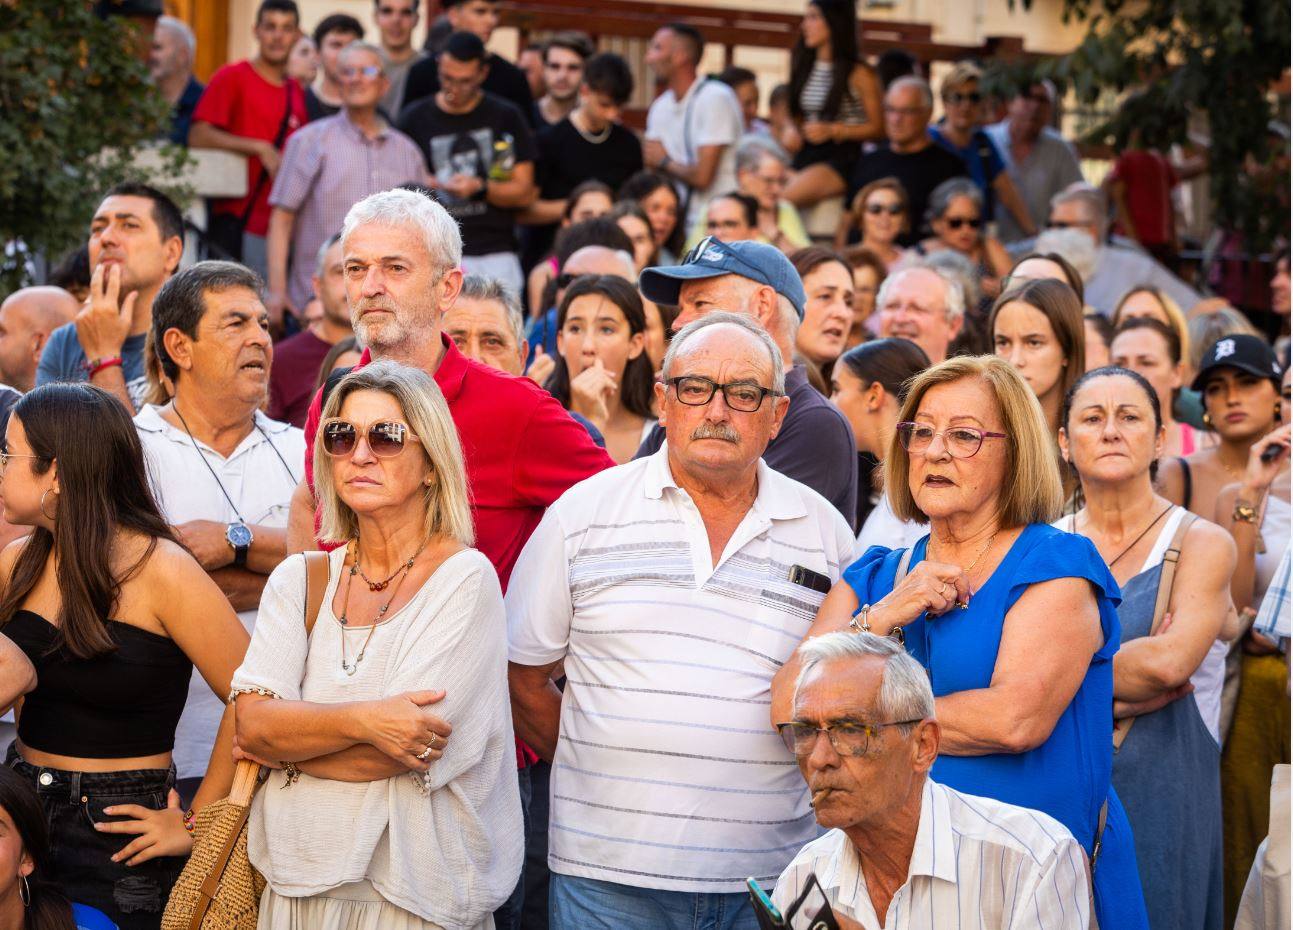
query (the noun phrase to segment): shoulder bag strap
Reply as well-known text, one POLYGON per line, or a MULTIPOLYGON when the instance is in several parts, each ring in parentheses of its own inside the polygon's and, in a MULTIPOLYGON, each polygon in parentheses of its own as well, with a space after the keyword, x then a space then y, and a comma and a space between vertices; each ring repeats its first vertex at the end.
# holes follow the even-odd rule
POLYGON ((904 551, 900 559, 896 572, 894 582, 894 587, 896 587, 908 573, 914 547, 910 547, 904 551))
MULTIPOLYGON (((1160 628, 1168 608, 1184 539, 1189 529, 1198 518, 1187 511, 1181 520, 1164 555, 1148 636, 1154 636, 1160 628)), ((1115 723, 1113 734, 1114 753, 1119 750, 1135 722, 1136 717, 1129 717, 1115 723)))
MULTIPOLYGON (((293 88, 296 79, 288 77, 285 79, 286 97, 286 107, 275 137, 272 143, 275 149, 282 150, 290 124, 293 106, 293 88)), ((241 226, 245 228, 261 192, 271 178, 268 171, 262 163, 260 172, 255 186, 240 219, 241 226)))
POLYGON ((329 578, 329 554, 322 551, 310 551, 302 554, 306 567, 306 594, 304 611, 304 622, 308 638, 317 621, 329 578))

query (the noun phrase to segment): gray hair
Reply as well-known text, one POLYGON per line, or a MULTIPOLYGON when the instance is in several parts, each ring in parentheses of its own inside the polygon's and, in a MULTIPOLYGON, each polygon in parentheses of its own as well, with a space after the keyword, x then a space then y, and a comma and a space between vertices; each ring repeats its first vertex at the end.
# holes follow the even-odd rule
POLYGON ((335 233, 326 240, 320 247, 316 255, 316 275, 321 278, 324 276, 326 257, 331 248, 341 240, 341 233, 335 233))
POLYGON ((181 19, 168 15, 163 15, 157 19, 156 26, 167 30, 179 37, 189 54, 191 64, 196 52, 196 38, 190 26, 181 19))
MULTIPOLYGON (((857 634, 841 631, 806 640, 799 648, 800 668, 795 685, 796 697, 809 671, 822 662, 877 657, 884 660, 881 686, 877 695, 875 712, 881 719, 874 722, 889 723, 906 720, 920 720, 935 717, 934 697, 928 676, 920 664, 893 638, 869 633, 857 634)), ((911 724, 900 728, 903 733, 910 732, 911 724)))
POLYGON ((886 98, 892 92, 909 87, 915 87, 921 94, 923 106, 928 110, 932 110, 934 101, 932 90, 928 82, 922 78, 912 75, 907 75, 894 80, 885 91, 886 98))
POLYGON ((709 313, 683 327, 671 340, 662 364, 662 374, 665 379, 669 377, 673 364, 687 342, 698 333, 709 327, 722 324, 732 325, 753 335, 768 352, 772 368, 772 390, 780 393, 785 391, 785 375, 781 353, 776 344, 766 331, 749 317, 725 311, 709 313))
POLYGON ((887 276, 882 283, 876 297, 876 310, 882 309, 890 292, 903 277, 915 270, 927 270, 937 275, 943 284, 945 310, 948 318, 964 317, 966 305, 966 292, 960 280, 947 268, 932 264, 923 259, 909 263, 903 263, 900 268, 887 276))
POLYGON ((1106 200, 1104 194, 1093 186, 1084 182, 1075 182, 1054 195, 1050 201, 1051 208, 1068 203, 1078 203, 1084 207, 1090 224, 1095 225, 1102 237, 1106 229, 1108 221, 1106 200))
POLYGON ((1089 282, 1094 272, 1098 259, 1097 246, 1088 233, 1080 229, 1045 229, 1036 237, 1034 249, 1038 252, 1058 254, 1070 263, 1084 282, 1089 282))
MULTIPOLYGON (((422 487, 423 533, 426 542, 441 534, 470 547, 475 541, 464 460, 458 434, 442 392, 428 373, 387 360, 378 360, 345 376, 330 395, 322 412, 322 422, 339 416, 349 394, 365 390, 385 393, 396 401, 411 432, 419 441, 410 444, 421 451, 429 463, 433 481, 422 487)), ((340 497, 332 474, 333 460, 323 449, 323 428, 318 431, 312 452, 316 490, 321 507, 321 539, 343 544, 358 536, 358 517, 340 497)))
POLYGON ((984 196, 978 185, 968 178, 959 177, 947 180, 938 185, 930 195, 925 214, 926 222, 942 217, 951 206, 952 201, 959 197, 967 197, 972 201, 982 221, 987 219, 984 215, 984 196))
POLYGON ((524 318, 519 299, 515 293, 502 282, 493 278, 474 274, 465 276, 459 297, 483 301, 492 301, 503 307, 509 325, 515 336, 518 347, 525 341, 524 318))
POLYGON ((961 285, 965 307, 977 307, 982 299, 979 271, 971 260, 960 252, 945 247, 926 255, 921 261, 919 266, 953 278, 961 285))
POLYGON ((444 208, 426 193, 397 188, 370 195, 352 206, 346 215, 341 233, 343 244, 361 226, 369 224, 397 228, 411 228, 421 233, 433 264, 444 271, 456 268, 462 263, 462 240, 458 225, 444 208))
POLYGON ((386 59, 381 49, 375 45, 362 40, 356 39, 345 46, 338 55, 338 62, 348 54, 358 51, 371 53, 376 58, 382 75, 387 75, 386 59))
POLYGON ((749 171, 757 171, 764 158, 772 157, 784 167, 789 167, 790 159, 784 150, 774 142, 757 137, 744 140, 737 149, 735 155, 735 171, 739 173, 749 171))

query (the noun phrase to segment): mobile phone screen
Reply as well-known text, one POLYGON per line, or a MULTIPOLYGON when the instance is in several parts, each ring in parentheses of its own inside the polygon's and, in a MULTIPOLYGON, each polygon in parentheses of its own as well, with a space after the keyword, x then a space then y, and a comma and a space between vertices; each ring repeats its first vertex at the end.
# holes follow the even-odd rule
POLYGON ((799 899, 791 909, 787 925, 792 930, 839 930, 839 925, 833 913, 828 900, 815 875, 810 875, 799 899))

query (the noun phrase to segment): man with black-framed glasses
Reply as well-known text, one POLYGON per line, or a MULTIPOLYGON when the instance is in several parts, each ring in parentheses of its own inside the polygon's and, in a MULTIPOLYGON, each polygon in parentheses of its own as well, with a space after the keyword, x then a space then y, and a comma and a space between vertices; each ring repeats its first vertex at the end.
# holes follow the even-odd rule
POLYGON ((668 441, 658 452, 590 478, 571 489, 549 508, 517 562, 506 597, 509 626, 509 676, 516 732, 553 764, 549 837, 550 911, 554 928, 607 926, 755 930, 755 914, 746 906, 744 878, 753 875, 767 888, 815 829, 790 752, 766 730, 771 681, 856 547, 849 526, 822 496, 770 468, 760 457, 787 418, 785 370, 775 341, 749 316, 715 312, 684 327, 669 345, 656 395, 668 441), (562 662, 568 680, 562 693, 550 681, 562 662))
POLYGON ((777 726, 806 781, 818 824, 830 831, 802 848, 778 880, 772 900, 785 914, 815 875, 842 928, 872 930, 899 925, 917 930, 936 930, 963 925, 1018 930, 1037 927, 1086 930, 1091 916, 1085 851, 1062 824, 1040 812, 956 791, 929 778, 941 738, 931 686, 924 669, 894 639, 867 633, 834 632, 806 641, 798 650, 800 669, 793 700, 793 719, 777 726))
MULTIPOLYGON (((789 408, 779 432, 769 442, 763 458, 770 467, 820 493, 852 524, 856 518, 857 474, 856 448, 852 430, 843 414, 810 384, 805 363, 794 355, 795 336, 803 317, 805 297, 802 281, 787 257, 774 246, 752 241, 726 243, 707 235, 684 258, 680 265, 645 268, 639 279, 639 290, 648 301, 680 308, 672 327, 677 331, 715 311, 730 311, 751 320, 777 345, 782 360, 789 408)), ((637 454, 639 458, 655 453, 664 442, 665 430, 659 425, 645 439, 637 454)))

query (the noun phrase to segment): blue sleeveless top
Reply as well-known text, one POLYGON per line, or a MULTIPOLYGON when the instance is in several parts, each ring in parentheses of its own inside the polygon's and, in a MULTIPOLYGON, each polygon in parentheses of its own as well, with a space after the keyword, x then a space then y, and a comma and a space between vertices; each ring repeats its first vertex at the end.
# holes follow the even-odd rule
MULTIPOLYGON (((991 686, 1006 615, 1029 586, 1058 578, 1083 578, 1090 582, 1098 604, 1103 641, 1073 699, 1060 716, 1048 740, 1026 753, 971 756, 939 755, 930 777, 957 790, 1041 811, 1062 822, 1090 854, 1102 805, 1110 798, 1110 813, 1097 870, 1097 911, 1110 916, 1111 895, 1129 906, 1111 908, 1121 916, 1101 927, 1142 927, 1144 909, 1126 817, 1111 790, 1112 750, 1113 657, 1120 646, 1119 587, 1090 539, 1035 523, 1025 528, 992 575, 973 595, 968 608, 929 618, 924 615, 905 627, 907 651, 928 670, 935 697, 991 686)), ((873 547, 842 574, 862 604, 875 603, 891 592, 902 551, 873 547)), ((928 535, 914 545, 909 571, 925 558, 928 535)))

